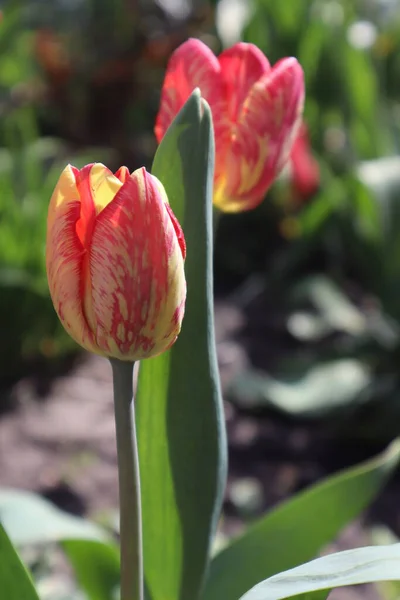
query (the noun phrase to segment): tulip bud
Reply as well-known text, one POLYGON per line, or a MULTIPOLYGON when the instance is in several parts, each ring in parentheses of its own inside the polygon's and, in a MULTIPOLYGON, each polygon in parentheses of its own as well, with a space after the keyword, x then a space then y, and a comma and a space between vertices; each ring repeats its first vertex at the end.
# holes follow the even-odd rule
POLYGON ((160 107, 155 126, 157 141, 161 140, 173 118, 183 105, 194 88, 199 87, 202 95, 210 105, 213 117, 216 149, 214 184, 214 204, 224 212, 237 212, 253 208, 261 202, 270 186, 288 161, 292 145, 301 122, 304 100, 304 81, 303 70, 295 58, 284 58, 272 67, 262 52, 253 44, 239 43, 226 50, 217 58, 208 47, 199 40, 190 39, 176 50, 169 61, 162 91, 160 107))
POLYGON ((184 273, 185 245, 183 233, 168 203, 165 191, 161 183, 142 167, 131 174, 125 166, 114 174, 101 163, 86 165, 81 171, 69 164, 62 173, 51 198, 48 215, 46 258, 50 294, 57 313, 65 329, 75 341, 88 350, 104 356, 133 361, 154 356, 164 351, 174 343, 181 328, 186 294, 186 285, 184 273))

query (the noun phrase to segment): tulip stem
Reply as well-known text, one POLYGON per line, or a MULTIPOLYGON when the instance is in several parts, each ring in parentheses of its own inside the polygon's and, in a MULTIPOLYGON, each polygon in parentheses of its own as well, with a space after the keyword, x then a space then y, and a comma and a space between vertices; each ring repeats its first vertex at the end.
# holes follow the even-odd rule
POLYGON ((110 359, 113 375, 114 402, 118 464, 120 516, 121 587, 120 600, 143 600, 143 564, 141 507, 138 451, 135 422, 135 413, 133 397, 133 371, 134 363, 110 359))

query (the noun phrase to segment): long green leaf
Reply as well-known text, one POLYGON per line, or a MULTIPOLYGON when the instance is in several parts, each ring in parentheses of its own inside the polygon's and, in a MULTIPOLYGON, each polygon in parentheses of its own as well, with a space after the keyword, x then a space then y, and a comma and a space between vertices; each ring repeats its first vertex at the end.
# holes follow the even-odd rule
POLYGON ((71 515, 60 510, 50 502, 33 493, 20 490, 1 488, 0 493, 0 520, 15 545, 20 546, 31 544, 55 543, 69 539, 81 539, 103 541, 108 540, 108 537, 103 529, 95 524, 85 519, 71 515))
POLYGON ((387 546, 376 546, 360 548, 344 551, 323 557, 276 575, 258 584, 241 597, 241 600, 279 600, 307 593, 307 600, 319 600, 326 597, 327 593, 321 593, 322 590, 329 590, 333 588, 382 581, 389 581, 400 580, 400 543, 387 546))
MULTIPOLYGON (((20 490, 8 489, 0 489, 0 520, 14 544, 20 547, 53 543, 61 544, 74 570, 78 581, 81 587, 85 592, 89 600, 113 600, 116 587, 119 583, 119 554, 117 546, 103 528, 85 519, 71 515, 61 510, 38 495, 20 490)), ((20 595, 19 600, 25 597, 20 595)))
POLYGON ((173 210, 183 226, 187 245, 186 275, 187 285, 187 303, 181 334, 172 349, 159 357, 145 361, 140 365, 137 398, 138 434, 142 492, 145 578, 151 600, 195 600, 203 583, 208 564, 209 551, 219 518, 226 475, 226 440, 214 336, 212 264, 212 190, 214 151, 211 112, 196 90, 176 118, 158 148, 152 171, 164 184, 173 210))
POLYGON ((92 540, 68 540, 63 543, 63 548, 67 555, 72 566, 79 585, 85 592, 89 600, 113 600, 116 596, 116 591, 120 581, 119 558, 119 552, 116 545, 102 543, 92 540))
POLYGON ((28 573, 11 543, 3 527, 0 524, 0 583, 1 597, 8 600, 39 600, 38 596, 28 573))
POLYGON ((248 589, 261 580, 315 557, 323 545, 327 543, 349 522, 354 518, 370 503, 397 465, 400 458, 400 441, 395 441, 382 455, 357 467, 349 469, 322 482, 303 492, 281 505, 254 524, 248 531, 215 557, 211 564, 211 568, 203 596, 204 600, 235 600, 248 589))

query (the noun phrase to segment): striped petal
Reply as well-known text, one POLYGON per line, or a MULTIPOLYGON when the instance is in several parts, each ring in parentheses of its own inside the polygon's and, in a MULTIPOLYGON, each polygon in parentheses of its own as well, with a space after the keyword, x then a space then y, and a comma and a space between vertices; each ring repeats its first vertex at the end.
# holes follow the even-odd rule
POLYGON ((239 115, 243 105, 253 85, 264 75, 270 72, 271 68, 268 60, 259 48, 253 44, 241 42, 222 52, 218 58, 221 70, 221 75, 225 84, 227 97, 227 105, 228 117, 232 123, 235 123, 239 115))
POLYGON ((130 177, 130 173, 127 167, 123 166, 118 169, 119 170, 115 173, 115 177, 119 179, 122 183, 125 183, 128 178, 130 177))
POLYGON ((164 187, 160 181, 155 177, 153 175, 152 179, 156 184, 158 186, 158 190, 160 194, 170 218, 176 234, 179 246, 181 250, 183 260, 187 259, 186 258, 186 243, 183 232, 178 220, 175 216, 169 204, 168 198, 164 187))
MULTIPOLYGON (((77 224, 77 233, 84 247, 87 248, 90 244, 95 220, 98 214, 112 201, 116 194, 124 183, 106 167, 102 163, 88 164, 76 174, 76 185, 81 203, 81 211, 80 218, 77 224)), ((120 168, 121 176, 124 176, 123 166, 120 168)))
POLYGON ((196 39, 190 39, 176 49, 169 60, 161 94, 160 107, 156 120, 155 131, 156 139, 160 142, 170 124, 195 88, 199 87, 203 98, 207 100, 212 110, 216 142, 218 146, 222 128, 226 127, 226 94, 224 84, 221 77, 219 61, 208 46, 196 39))
POLYGON ((216 184, 214 199, 215 204, 225 211, 232 212, 251 209, 261 202, 266 192, 289 158, 292 145, 300 124, 304 101, 304 81, 302 68, 295 58, 287 58, 276 64, 273 69, 254 84, 242 106, 237 120, 232 129, 231 145, 225 157, 224 174, 216 184))
POLYGON ((81 205, 76 184, 76 177, 78 170, 68 165, 60 177, 51 199, 48 214, 46 250, 46 263, 50 293, 57 313, 65 328, 71 337, 89 351, 98 352, 93 335, 84 315, 82 304, 82 283, 81 270, 84 250, 76 232, 76 225, 81 215, 81 205))
POLYGON ((92 290, 92 304, 96 326, 95 335, 97 344, 104 353, 125 360, 138 360, 161 353, 174 342, 180 330, 186 292, 182 252, 175 230, 159 188, 161 184, 143 168, 134 172, 121 188, 115 197, 97 217, 93 233, 89 259, 92 290))

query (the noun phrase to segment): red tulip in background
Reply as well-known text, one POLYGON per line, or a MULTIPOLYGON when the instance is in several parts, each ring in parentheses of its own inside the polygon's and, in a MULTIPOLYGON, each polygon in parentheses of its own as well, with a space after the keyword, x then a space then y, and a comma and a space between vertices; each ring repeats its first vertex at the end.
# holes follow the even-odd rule
POLYGON ((174 52, 169 61, 161 95, 160 109, 156 119, 155 134, 159 143, 172 121, 195 87, 199 87, 202 95, 211 106, 215 131, 216 155, 214 186, 214 205, 226 212, 237 212, 253 208, 262 201, 268 189, 289 159, 291 148, 301 122, 304 100, 304 80, 302 68, 295 58, 284 58, 271 67, 263 53, 253 44, 239 43, 221 53, 218 59, 209 48, 199 40, 189 39, 174 52))
POLYGON ((304 201, 308 199, 316 193, 318 189, 320 181, 320 175, 319 164, 312 154, 308 133, 307 126, 303 123, 293 145, 290 157, 291 163, 291 173, 293 193, 296 198, 300 201, 304 201))

